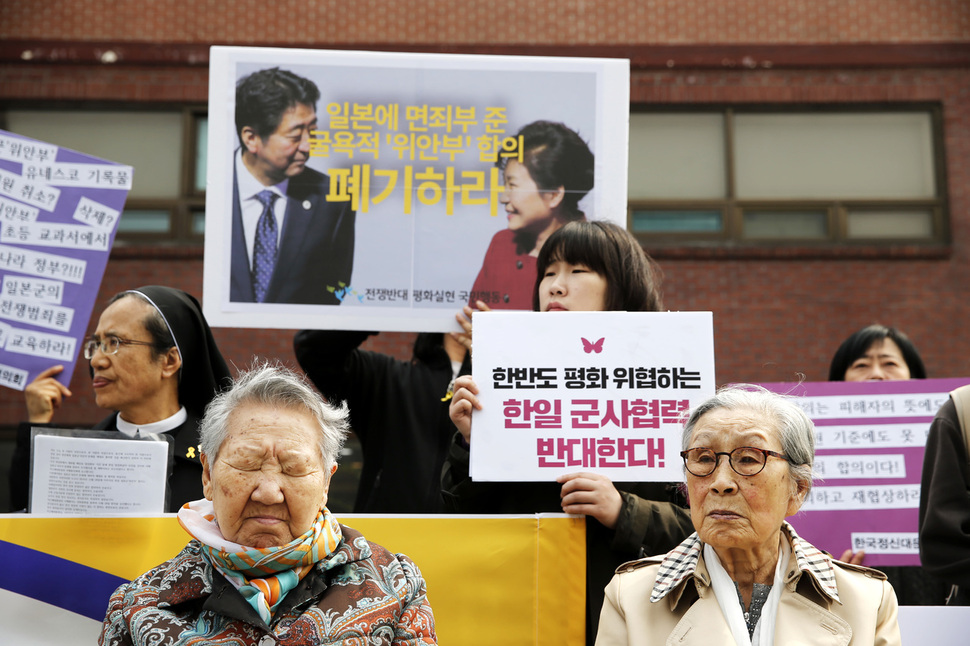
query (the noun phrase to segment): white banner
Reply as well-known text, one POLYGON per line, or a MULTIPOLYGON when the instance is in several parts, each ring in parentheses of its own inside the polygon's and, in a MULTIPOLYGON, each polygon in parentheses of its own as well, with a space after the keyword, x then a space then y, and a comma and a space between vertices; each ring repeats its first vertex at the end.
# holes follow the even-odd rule
MULTIPOLYGON (((453 315, 465 304, 478 299, 476 280, 494 237, 511 229, 503 194, 503 173, 497 162, 522 158, 523 146, 517 135, 524 126, 542 121, 559 123, 579 136, 592 152, 593 189, 584 189, 578 207, 588 218, 626 224, 629 99, 629 61, 608 59, 418 54, 230 47, 211 48, 204 284, 204 313, 212 326, 422 331, 458 331, 453 315), (245 152, 273 169, 263 174, 248 167, 236 121, 236 83, 276 67, 318 87, 321 99, 300 114, 311 124, 307 151, 272 155, 268 133, 262 140, 266 147, 245 152), (272 269, 255 272, 255 191, 271 187, 276 194, 279 257, 272 269)), ((536 277, 530 267, 510 281, 531 286, 536 277)), ((250 112, 257 100, 239 101, 250 112)), ((495 288, 496 302, 501 308, 502 294, 495 288)))
POLYGON ((488 312, 475 315, 473 372, 484 410, 474 412, 470 469, 473 480, 496 481, 546 481, 568 472, 587 471, 601 473, 616 481, 681 481, 684 464, 679 456, 684 413, 714 393, 713 321, 711 312, 566 312, 558 313, 488 312))

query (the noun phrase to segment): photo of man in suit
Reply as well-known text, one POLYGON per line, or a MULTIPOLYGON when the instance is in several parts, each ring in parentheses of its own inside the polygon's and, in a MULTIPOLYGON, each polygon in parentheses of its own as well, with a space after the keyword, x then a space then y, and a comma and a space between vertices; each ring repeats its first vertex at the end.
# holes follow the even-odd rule
POLYGON ((236 87, 235 124, 240 146, 234 157, 230 301, 237 302, 322 304, 339 304, 340 283, 349 286, 353 264, 355 214, 348 201, 326 201, 330 186, 330 177, 306 166, 309 159, 311 131, 317 128, 316 106, 321 92, 312 81, 285 70, 271 68, 255 72, 239 80, 236 87))

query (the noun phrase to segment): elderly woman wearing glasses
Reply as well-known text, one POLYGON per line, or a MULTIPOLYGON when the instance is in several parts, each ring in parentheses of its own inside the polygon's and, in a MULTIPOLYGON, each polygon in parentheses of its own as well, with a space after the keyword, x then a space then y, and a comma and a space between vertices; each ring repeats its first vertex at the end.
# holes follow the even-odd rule
POLYGON ((889 646, 900 643, 895 593, 881 572, 836 561, 799 537, 785 519, 798 511, 811 487, 814 452, 814 425, 791 399, 751 386, 727 387, 693 410, 683 430, 683 455, 694 533, 668 554, 621 565, 607 589, 596 645, 713 644, 762 645, 798 643, 889 646))
POLYGON ((273 644, 418 646, 436 644, 435 623, 422 574, 411 560, 365 539, 359 532, 340 524, 327 509, 328 491, 348 425, 348 407, 329 406, 305 381, 285 369, 264 365, 241 375, 232 388, 211 401, 201 426, 204 499, 185 504, 178 514, 179 522, 192 539, 177 556, 117 589, 109 602, 99 644, 115 646, 214 644, 249 646, 273 644))
MULTIPOLYGON (((116 294, 101 315, 94 333, 83 345, 84 358, 89 360, 95 399, 98 407, 114 411, 96 426, 96 430, 114 430, 133 436, 139 433, 168 433, 174 437, 175 463, 169 479, 170 499, 168 511, 176 511, 183 503, 201 497, 201 465, 198 448, 198 425, 206 406, 215 394, 230 383, 231 376, 196 299, 184 291, 162 286, 146 286, 116 294)), ((24 389, 29 421, 20 424, 10 473, 11 509, 18 510, 27 507, 30 461, 30 427, 50 426, 55 414, 72 391, 54 378, 64 370, 59 364, 40 374, 24 389)))

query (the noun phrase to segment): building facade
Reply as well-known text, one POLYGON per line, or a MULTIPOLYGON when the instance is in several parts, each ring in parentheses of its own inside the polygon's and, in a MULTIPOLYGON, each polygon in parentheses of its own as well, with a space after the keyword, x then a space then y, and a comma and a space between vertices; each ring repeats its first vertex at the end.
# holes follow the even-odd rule
MULTIPOLYGON (((119 233, 95 308, 98 313, 112 294, 134 285, 162 283, 201 295, 205 193, 204 158, 209 46, 218 44, 369 50, 630 58, 631 64, 630 227, 663 268, 666 308, 714 311, 717 382, 825 380, 831 355, 848 334, 874 321, 897 326, 917 344, 931 377, 970 376, 970 337, 962 332, 970 311, 970 8, 964 0, 764 0, 726 3, 715 0, 555 0, 443 3, 436 0, 333 2, 224 3, 119 1, 114 3, 7 0, 0 9, 0 128, 52 141, 89 142, 86 152, 126 163, 136 153, 146 185, 131 194, 126 213, 131 224, 119 233)), ((253 353, 294 364, 291 330, 219 330, 214 333, 227 359, 238 366, 248 365, 253 353)), ((72 383, 75 394, 60 423, 85 426, 103 417, 93 403, 82 365, 72 383)), ((21 394, 4 389, 0 394, 0 429, 7 434, 24 414, 21 394)), ((383 333, 366 346, 408 358, 413 334, 383 333)))

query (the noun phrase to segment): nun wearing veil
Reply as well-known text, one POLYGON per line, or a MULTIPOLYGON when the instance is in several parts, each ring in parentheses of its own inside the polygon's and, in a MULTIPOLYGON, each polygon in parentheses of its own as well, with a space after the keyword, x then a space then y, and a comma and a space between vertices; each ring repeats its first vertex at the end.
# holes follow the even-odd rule
MULTIPOLYGON (((116 294, 100 316, 96 330, 82 345, 84 357, 89 362, 96 405, 113 412, 93 428, 135 436, 140 433, 167 433, 174 438, 174 466, 169 478, 170 496, 167 511, 176 512, 184 503, 202 497, 202 465, 200 461, 198 427, 206 406, 217 393, 231 384, 230 372, 217 346, 197 300, 185 291, 163 286, 146 286, 116 294)), ((58 364, 39 374, 24 390, 29 419, 19 425, 10 473, 11 510, 21 510, 27 507, 30 463, 30 428, 36 426, 53 426, 54 415, 72 392, 55 378, 64 368, 58 364)))

